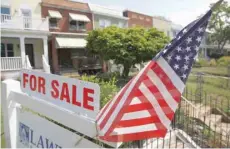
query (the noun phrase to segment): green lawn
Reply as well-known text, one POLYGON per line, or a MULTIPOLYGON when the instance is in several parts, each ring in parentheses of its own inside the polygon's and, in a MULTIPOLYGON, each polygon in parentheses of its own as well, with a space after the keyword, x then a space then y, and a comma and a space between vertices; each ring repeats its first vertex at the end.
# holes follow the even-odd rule
MULTIPOLYGON (((230 80, 225 79, 221 78, 212 78, 204 77, 203 92, 203 97, 202 101, 208 103, 212 102, 213 105, 221 109, 226 112, 230 112, 230 80)), ((188 89, 188 94, 187 98, 191 100, 200 100, 195 96, 196 87, 197 89, 196 77, 194 76, 190 76, 186 84, 186 85, 188 89), (193 96, 190 95, 193 94, 193 96)))
POLYGON ((224 76, 228 76, 228 72, 227 67, 202 67, 198 68, 192 68, 192 73, 202 72, 207 74, 214 75, 224 76))

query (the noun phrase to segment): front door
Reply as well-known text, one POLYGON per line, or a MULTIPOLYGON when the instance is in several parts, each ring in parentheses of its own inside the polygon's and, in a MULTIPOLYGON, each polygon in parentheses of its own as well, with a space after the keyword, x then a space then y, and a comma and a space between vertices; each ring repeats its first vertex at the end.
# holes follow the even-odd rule
POLYGON ((34 67, 34 55, 33 44, 25 44, 25 49, 26 55, 28 55, 30 62, 32 67, 34 67))

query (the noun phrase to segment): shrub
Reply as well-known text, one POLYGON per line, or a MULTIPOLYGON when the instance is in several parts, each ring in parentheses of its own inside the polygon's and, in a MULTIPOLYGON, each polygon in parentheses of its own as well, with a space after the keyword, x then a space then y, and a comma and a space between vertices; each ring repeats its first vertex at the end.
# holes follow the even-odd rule
POLYGON ((110 79, 114 77, 117 78, 121 75, 120 74, 119 72, 111 72, 113 73, 109 72, 104 72, 106 73, 101 73, 96 76, 96 77, 101 79, 105 81, 109 81, 110 79))
POLYGON ((221 66, 226 66, 230 65, 230 56, 224 56, 220 58, 217 60, 218 65, 221 66))
POLYGON ((217 63, 215 59, 211 59, 209 63, 210 66, 217 66, 217 63))
POLYGON ((100 107, 102 108, 109 100, 113 98, 113 97, 116 93, 118 90, 118 89, 116 85, 117 81, 116 77, 112 77, 108 80, 106 80, 106 81, 95 76, 91 76, 83 75, 80 79, 82 80, 91 82, 99 84, 100 88, 100 107))
POLYGON ((199 62, 201 66, 201 67, 205 67, 209 66, 209 62, 205 59, 200 59, 199 62))
POLYGON ((196 61, 193 66, 193 67, 197 67, 197 68, 201 67, 201 63, 198 61, 196 61))

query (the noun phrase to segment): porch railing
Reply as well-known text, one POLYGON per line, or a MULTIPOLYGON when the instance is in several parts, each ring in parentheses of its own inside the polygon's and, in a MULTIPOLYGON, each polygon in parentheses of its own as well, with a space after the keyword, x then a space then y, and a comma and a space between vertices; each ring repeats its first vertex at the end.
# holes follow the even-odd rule
POLYGON ((1 14, 1 23, 3 23, 9 20, 11 20, 11 15, 5 14, 1 14))
POLYGON ((50 66, 47 61, 44 55, 42 55, 43 68, 46 73, 50 73, 50 66))
POLYGON ((14 29, 25 29, 36 30, 45 31, 49 31, 49 25, 48 18, 37 18, 31 17, 19 16, 17 15, 13 16, 6 14, 1 14, 1 28, 14 29))
POLYGON ((22 61, 21 57, 1 57, 1 71, 16 70, 20 70, 22 67, 22 61))
POLYGON ((25 59, 26 57, 25 61, 25 65, 24 68, 27 69, 32 69, 32 65, 31 67, 30 61, 28 55, 26 55, 25 59))

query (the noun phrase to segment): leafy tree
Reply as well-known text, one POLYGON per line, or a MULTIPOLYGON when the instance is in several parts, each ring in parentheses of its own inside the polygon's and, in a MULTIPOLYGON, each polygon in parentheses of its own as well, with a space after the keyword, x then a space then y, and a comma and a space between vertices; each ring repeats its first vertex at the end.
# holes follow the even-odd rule
POLYGON ((213 11, 211 19, 209 23, 209 28, 211 32, 210 37, 209 35, 209 40, 212 42, 216 43, 218 46, 217 50, 221 52, 222 54, 224 51, 224 47, 226 44, 226 43, 230 42, 230 6, 227 1, 225 1, 221 3, 220 6, 216 7, 213 11))
POLYGON ((87 49, 92 53, 97 54, 101 57, 101 61, 106 60, 113 60, 117 64, 121 64, 124 66, 123 77, 127 77, 129 73, 129 70, 133 65, 148 61, 154 57, 159 51, 167 43, 169 39, 164 34, 164 33, 154 28, 148 29, 148 30, 140 27, 130 28, 126 29, 113 26, 103 29, 99 29, 89 32, 87 39, 87 49))

